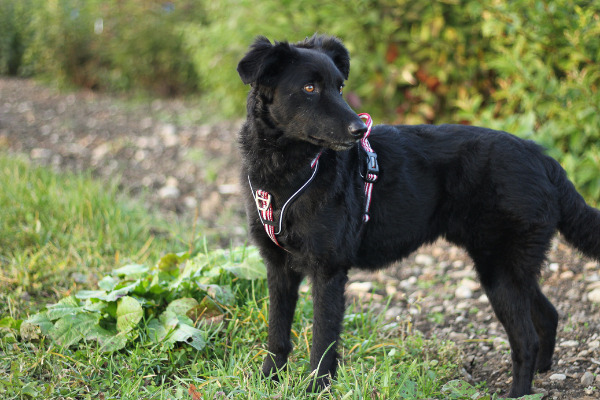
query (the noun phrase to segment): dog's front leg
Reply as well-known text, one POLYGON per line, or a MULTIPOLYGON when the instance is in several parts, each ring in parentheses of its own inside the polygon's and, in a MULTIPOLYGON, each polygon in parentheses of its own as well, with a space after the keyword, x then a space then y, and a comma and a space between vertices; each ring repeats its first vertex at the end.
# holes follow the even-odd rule
POLYGON ((313 277, 313 301, 314 315, 312 347, 310 357, 310 363, 312 370, 316 372, 315 380, 309 385, 309 391, 324 389, 329 383, 329 378, 335 376, 338 361, 337 344, 341 332, 345 305, 344 296, 345 285, 348 280, 346 270, 340 269, 331 274, 324 271, 317 271, 313 277))
POLYGON ((292 344, 290 338, 291 326, 298 297, 298 288, 303 277, 302 275, 296 272, 291 268, 283 263, 275 265, 273 262, 267 262, 268 283, 270 304, 269 313, 268 340, 268 349, 269 353, 266 357, 262 367, 262 371, 265 376, 270 377, 275 380, 279 379, 277 372, 286 365, 288 356, 292 349, 292 344))

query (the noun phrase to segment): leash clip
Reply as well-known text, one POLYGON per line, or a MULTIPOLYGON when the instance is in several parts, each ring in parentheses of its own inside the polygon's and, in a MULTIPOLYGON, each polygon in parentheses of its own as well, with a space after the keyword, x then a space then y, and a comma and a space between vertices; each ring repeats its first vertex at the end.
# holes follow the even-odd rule
POLYGON ((365 181, 369 183, 373 183, 377 181, 379 173, 379 168, 377 158, 377 153, 364 149, 367 156, 365 166, 361 172, 361 176, 365 181), (366 169, 366 171, 363 170, 366 169))

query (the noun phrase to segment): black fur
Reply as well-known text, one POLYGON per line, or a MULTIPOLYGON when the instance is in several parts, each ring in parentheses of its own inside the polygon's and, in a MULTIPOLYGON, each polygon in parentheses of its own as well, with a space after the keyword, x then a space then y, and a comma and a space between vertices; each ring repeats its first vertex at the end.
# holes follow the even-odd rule
POLYGON ((363 181, 359 174, 363 156, 356 142, 356 134, 364 132, 365 126, 338 93, 349 72, 349 55, 337 38, 316 35, 297 44, 272 43, 260 36, 237 66, 243 82, 252 84, 247 103, 248 117, 239 134, 243 162, 242 181, 250 179, 255 189, 264 189, 274 196, 275 219, 283 202, 310 177, 310 162, 322 149, 320 168, 312 185, 287 209, 279 240, 285 251, 273 244, 263 229, 250 189, 245 190, 250 233, 267 264, 270 299, 268 352, 262 373, 277 380, 277 370, 283 367, 291 350, 290 331, 300 281, 307 275, 313 283, 314 327, 310 364, 317 372, 319 388, 327 385, 339 362, 336 347, 342 327, 346 274, 351 267, 376 270, 406 256, 422 245, 442 237, 469 250, 481 282, 497 316, 507 331, 512 352, 513 382, 509 395, 514 397, 530 393, 534 370, 549 370, 552 361, 558 318, 555 308, 541 292, 537 280, 552 238, 558 228, 569 242, 589 256, 600 260, 600 212, 586 205, 556 161, 546 156, 539 146, 506 133, 477 127, 453 125, 375 126, 369 139, 378 156, 381 174, 374 188, 370 218, 362 233, 363 181), (303 89, 309 84, 316 89, 310 94, 303 89))

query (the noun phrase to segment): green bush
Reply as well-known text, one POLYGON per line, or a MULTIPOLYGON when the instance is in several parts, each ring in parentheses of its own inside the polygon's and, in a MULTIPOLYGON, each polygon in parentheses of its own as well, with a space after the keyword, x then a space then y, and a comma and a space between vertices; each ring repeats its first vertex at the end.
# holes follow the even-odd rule
POLYGON ((130 90, 148 90, 164 95, 194 92, 197 88, 198 78, 183 45, 180 25, 191 20, 197 21, 201 19, 201 6, 195 1, 168 2, 156 0, 142 2, 133 0, 120 1, 82 0, 60 0, 49 2, 42 0, 31 0, 37 6, 30 10, 35 28, 35 34, 26 52, 26 60, 38 74, 46 75, 64 82, 93 89, 119 91, 130 90))
POLYGON ((189 21, 194 21, 194 24, 201 24, 202 14, 202 5, 192 0, 173 2, 168 2, 156 0, 143 2, 130 0, 117 3, 111 7, 102 7, 106 14, 104 30, 100 37, 101 45, 110 61, 111 78, 106 80, 124 89, 142 87, 163 95, 170 95, 193 92, 198 89, 198 79, 189 55, 183 43, 183 34, 180 26, 189 21))
POLYGON ((94 19, 101 16, 96 12, 99 0, 82 1, 74 0, 62 0, 47 2, 33 0, 34 8, 32 15, 34 34, 25 56, 25 60, 37 74, 47 75, 55 79, 77 85, 91 88, 98 84, 97 73, 94 66, 102 61, 94 39, 94 19))
POLYGON ((30 29, 31 17, 31 10, 32 0, 26 0, 17 1, 11 0, 0 0, 0 74, 5 75, 25 75, 27 71, 23 67, 23 57, 30 40, 31 33, 30 29))
POLYGON ((348 100, 355 109, 370 112, 380 120, 384 117, 387 122, 432 122, 450 114, 452 110, 448 100, 457 97, 457 90, 463 91, 465 96, 483 92, 491 85, 488 71, 480 69, 479 56, 488 43, 480 35, 481 21, 470 17, 481 9, 480 1, 468 0, 458 7, 458 1, 442 1, 426 2, 411 0, 344 1, 336 0, 323 3, 315 0, 277 1, 249 1, 226 0, 211 3, 206 26, 189 26, 185 29, 187 42, 194 55, 194 62, 206 92, 220 102, 224 111, 230 113, 244 111, 243 100, 247 89, 241 85, 234 68, 255 36, 263 35, 272 40, 298 41, 316 32, 332 34, 344 40, 353 58, 349 83, 347 88, 348 100))
MULTIPOLYGON (((494 6, 486 7, 483 13, 482 35, 490 39, 491 50, 484 55, 484 61, 495 74, 495 88, 486 104, 471 110, 463 109, 463 117, 475 123, 509 131, 524 137, 533 139, 545 145, 553 156, 559 159, 578 189, 591 201, 597 203, 600 199, 600 46, 600 2, 557 0, 550 1, 522 0, 514 2, 499 2, 494 6)), ((476 104, 481 101, 480 97, 475 99, 476 104)))

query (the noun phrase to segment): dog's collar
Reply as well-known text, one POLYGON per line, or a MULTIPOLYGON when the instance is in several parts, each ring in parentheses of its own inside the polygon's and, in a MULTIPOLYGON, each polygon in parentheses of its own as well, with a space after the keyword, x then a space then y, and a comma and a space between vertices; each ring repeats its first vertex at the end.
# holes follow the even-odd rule
MULTIPOLYGON (((319 159, 323 151, 322 151, 312 160, 311 165, 312 173, 310 177, 297 191, 292 194, 284 204, 281 209, 278 222, 274 222, 274 213, 272 201, 273 197, 272 194, 264 190, 259 189, 255 191, 251 182, 250 176, 248 174, 248 182, 253 196, 260 220, 267 234, 274 243, 282 249, 288 251, 278 242, 277 237, 282 231, 282 223, 286 207, 294 201, 310 184, 314 179, 317 173, 319 164, 319 159)), ((361 146, 366 154, 366 160, 365 167, 360 169, 360 174, 364 181, 365 204, 363 210, 364 211, 362 219, 363 225, 370 220, 369 210, 371 205, 373 184, 378 180, 379 174, 379 168, 377 160, 377 155, 372 149, 368 140, 373 124, 370 114, 364 113, 357 115, 362 119, 364 119, 367 126, 367 131, 360 141, 361 146)))

